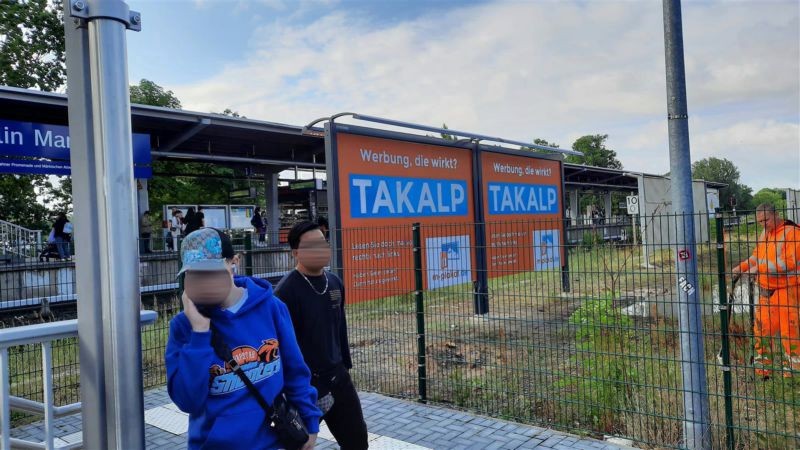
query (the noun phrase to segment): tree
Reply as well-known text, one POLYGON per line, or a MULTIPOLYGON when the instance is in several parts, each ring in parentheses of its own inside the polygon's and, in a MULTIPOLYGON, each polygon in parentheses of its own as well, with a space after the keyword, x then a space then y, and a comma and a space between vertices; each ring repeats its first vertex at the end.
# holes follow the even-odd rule
POLYGON ((763 188, 754 195, 752 199, 751 206, 755 207, 764 203, 773 205, 777 210, 785 210, 787 206, 786 203, 786 194, 785 190, 772 188, 763 188))
MULTIPOLYGON (((455 141, 458 139, 453 135, 448 134, 444 133, 441 133, 440 135, 442 139, 449 141, 455 141)), ((443 122, 442 128, 446 130, 448 129, 447 125, 444 123, 443 122)))
MULTIPOLYGON (((580 151, 583 155, 568 155, 565 162, 590 166, 617 169, 623 169, 622 163, 617 158, 617 154, 613 149, 608 149, 605 145, 608 135, 586 135, 579 138, 572 145, 573 150, 580 151)), ((580 207, 583 212, 590 206, 600 211, 605 211, 605 201, 603 195, 590 194, 582 196, 580 207)), ((612 203, 619 201, 621 194, 612 194, 612 203)))
POLYGON ((226 108, 223 112, 219 113, 216 114, 219 114, 224 115, 236 118, 241 118, 246 119, 247 117, 243 115, 241 115, 236 111, 234 111, 228 108, 226 108))
POLYGON ((63 14, 61 2, 57 0, 1 0, 0 5, 0 85, 5 85, 23 88, 35 88, 45 91, 55 91, 64 85, 66 76, 65 61, 65 38, 63 26, 63 14))
MULTIPOLYGON (((559 144, 552 142, 548 142, 546 139, 536 138, 533 140, 533 144, 555 148, 559 148, 559 144)), ((525 150, 530 151, 534 153, 551 153, 551 152, 532 147, 521 147, 521 150, 525 150)))
MULTIPOLYGON (((61 2, 44 0, 0 0, 0 84, 22 88, 35 88, 45 91, 56 91, 65 84, 65 41, 62 20, 63 16, 61 2)), ((46 230, 49 226, 48 205, 54 197, 53 193, 59 189, 45 175, 27 175, 5 174, 0 176, 0 218, 28 228, 46 230)), ((52 206, 59 208, 63 205, 56 200, 52 206)))
POLYGON ((172 108, 181 108, 181 103, 171 90, 166 90, 157 84, 147 79, 142 79, 139 84, 130 86, 130 95, 131 103, 172 108))
POLYGON ((72 200, 72 181, 70 176, 57 177, 57 183, 53 183, 50 179, 46 181, 40 195, 43 199, 43 203, 53 211, 62 211, 70 215, 73 209, 72 200))
POLYGON ((736 208, 741 210, 752 208, 752 188, 740 183, 740 174, 738 169, 734 163, 729 160, 713 157, 709 157, 692 163, 692 178, 728 184, 727 187, 720 190, 720 202, 722 208, 730 208, 732 197, 736 202, 736 208))
POLYGON ((156 161, 153 165, 155 175, 148 183, 150 210, 155 212, 161 210, 166 204, 229 204, 229 192, 235 186, 233 181, 221 177, 232 177, 235 172, 231 169, 207 163, 187 163, 171 161, 156 161), (205 179, 203 175, 211 175, 205 179))
POLYGON ((586 135, 579 138, 572 144, 572 149, 584 153, 580 156, 576 155, 570 155, 566 158, 566 162, 596 167, 618 169, 622 169, 623 165, 617 158, 617 154, 614 150, 606 148, 605 143, 609 135, 601 135, 586 135))
POLYGON ((535 138, 533 141, 534 144, 556 148, 560 148, 558 143, 553 142, 548 142, 547 140, 539 138, 535 138))
POLYGON ((48 226, 48 211, 46 207, 37 201, 37 187, 41 187, 45 180, 43 176, 33 176, 9 174, 0 176, 0 220, 4 220, 32 229, 46 230, 48 226))

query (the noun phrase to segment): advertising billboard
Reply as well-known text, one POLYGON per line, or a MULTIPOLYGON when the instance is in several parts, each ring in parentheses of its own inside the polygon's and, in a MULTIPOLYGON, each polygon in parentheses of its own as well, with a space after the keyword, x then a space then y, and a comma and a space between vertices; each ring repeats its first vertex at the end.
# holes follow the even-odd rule
POLYGON ((521 272, 561 269, 563 256, 560 247, 563 240, 562 170, 560 160, 542 159, 515 154, 483 151, 481 157, 482 189, 486 235, 487 270, 490 278, 521 272))
POLYGON ((251 222, 254 214, 255 206, 251 205, 231 205, 229 208, 229 225, 231 229, 253 229, 251 222))
POLYGON ((414 275, 409 264, 412 259, 412 223, 420 223, 423 251, 423 266, 427 275, 424 281, 426 288, 432 289, 472 282, 473 278, 475 240, 472 153, 470 149, 431 144, 424 138, 417 139, 384 133, 371 134, 363 129, 335 126, 331 133, 330 153, 336 172, 329 180, 337 180, 337 187, 330 192, 336 203, 337 227, 342 229, 340 247, 343 280, 348 291, 348 301, 362 301, 409 292, 414 289, 414 275))

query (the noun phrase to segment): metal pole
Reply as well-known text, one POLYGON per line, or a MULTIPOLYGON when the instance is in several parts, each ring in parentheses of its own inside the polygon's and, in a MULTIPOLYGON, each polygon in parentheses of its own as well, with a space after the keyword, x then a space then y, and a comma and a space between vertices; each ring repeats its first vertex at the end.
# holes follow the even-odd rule
POLYGON ((253 271, 253 233, 248 231, 245 235, 245 243, 244 241, 245 249, 245 262, 244 260, 245 266, 244 275, 248 276, 252 276, 254 272, 253 271))
POLYGON ((678 282, 680 337, 682 368, 684 415, 683 433, 685 447, 689 449, 711 449, 709 403, 705 370, 701 306, 697 297, 697 272, 692 187, 691 166, 688 123, 680 0, 663 0, 669 138, 673 209, 676 215, 676 270, 678 282))
MULTIPOLYGON (((0 348, 0 412, 10 411, 10 361, 8 352, 8 348, 0 348)), ((10 422, 10 414, 3 413, 0 417, 0 448, 4 449, 11 448, 11 438, 10 433, 11 429, 10 422)))
POLYGON ((472 150, 473 176, 473 195, 475 210, 475 226, 473 227, 475 234, 475 249, 476 261, 475 268, 477 280, 475 280, 473 292, 474 311, 475 315, 484 316, 489 313, 488 290, 488 265, 486 243, 486 217, 483 203, 481 161, 482 156, 480 144, 477 140, 472 150))
POLYGON ((418 382, 419 400, 422 404, 427 402, 426 367, 425 321, 424 312, 422 261, 421 232, 421 227, 419 223, 412 224, 415 291, 416 318, 417 332, 418 370, 418 382))
MULTIPOLYGON (((562 199, 563 204, 562 209, 564 216, 561 226, 562 238, 560 242, 560 247, 556 249, 564 256, 561 259, 562 263, 561 270, 561 281, 562 293, 567 293, 571 291, 570 275, 569 272, 570 268, 569 266, 570 250, 569 246, 570 242, 568 230, 570 221, 566 217, 566 195, 564 195, 562 199)), ((566 192, 564 181, 564 166, 562 163, 561 166, 562 192, 566 192)), ((573 208, 571 204, 569 208, 573 208)), ((577 199, 577 193, 575 197, 577 199)), ((575 202, 577 205, 577 200, 575 202)))
POLYGON ((281 219, 279 199, 279 173, 268 172, 264 174, 265 182, 265 198, 267 217, 267 245, 272 247, 280 244, 281 219))
POLYGON ((131 127, 125 32, 127 28, 138 29, 140 18, 122 0, 64 0, 67 62, 72 174, 75 212, 76 266, 81 374, 81 385, 84 447, 92 448, 144 449, 144 431, 141 350, 139 316, 140 302, 138 269, 136 188, 133 173, 131 127))
POLYGON ((725 419, 726 429, 726 449, 733 450, 735 445, 732 397, 732 379, 730 359, 729 326, 729 319, 733 312, 730 308, 733 302, 728 301, 724 243, 724 229, 723 218, 718 208, 715 219, 716 229, 718 280, 721 335, 722 342, 720 354, 723 374, 725 419))

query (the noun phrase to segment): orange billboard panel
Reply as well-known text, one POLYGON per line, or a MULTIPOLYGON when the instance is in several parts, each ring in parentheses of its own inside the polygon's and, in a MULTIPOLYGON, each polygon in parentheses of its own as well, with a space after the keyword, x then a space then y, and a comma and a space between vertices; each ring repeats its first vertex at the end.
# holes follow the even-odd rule
POLYGON ((339 226, 342 230, 341 252, 343 276, 349 300, 357 302, 406 293, 414 290, 412 242, 412 223, 420 223, 422 227, 423 267, 427 275, 424 282, 426 288, 433 289, 472 281, 475 263, 474 252, 474 207, 471 151, 466 149, 341 132, 334 136, 338 183, 337 187, 339 226))
POLYGON ((560 161, 500 153, 482 152, 481 159, 482 192, 486 227, 487 267, 489 278, 527 271, 561 269, 563 253, 559 250, 563 244, 562 174, 560 161))

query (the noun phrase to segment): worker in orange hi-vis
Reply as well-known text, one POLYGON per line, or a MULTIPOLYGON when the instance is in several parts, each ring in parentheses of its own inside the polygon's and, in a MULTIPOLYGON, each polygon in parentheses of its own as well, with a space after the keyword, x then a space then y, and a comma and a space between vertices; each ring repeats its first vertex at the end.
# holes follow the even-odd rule
POLYGON ((743 274, 757 274, 759 297, 755 311, 754 338, 756 374, 767 378, 771 376, 774 362, 772 352, 775 334, 779 334, 785 355, 783 359, 783 377, 790 378, 793 371, 800 371, 800 258, 800 227, 791 221, 781 219, 773 205, 763 204, 756 208, 756 221, 765 228, 758 240, 756 248, 751 257, 743 261, 732 271, 735 281, 743 274))

